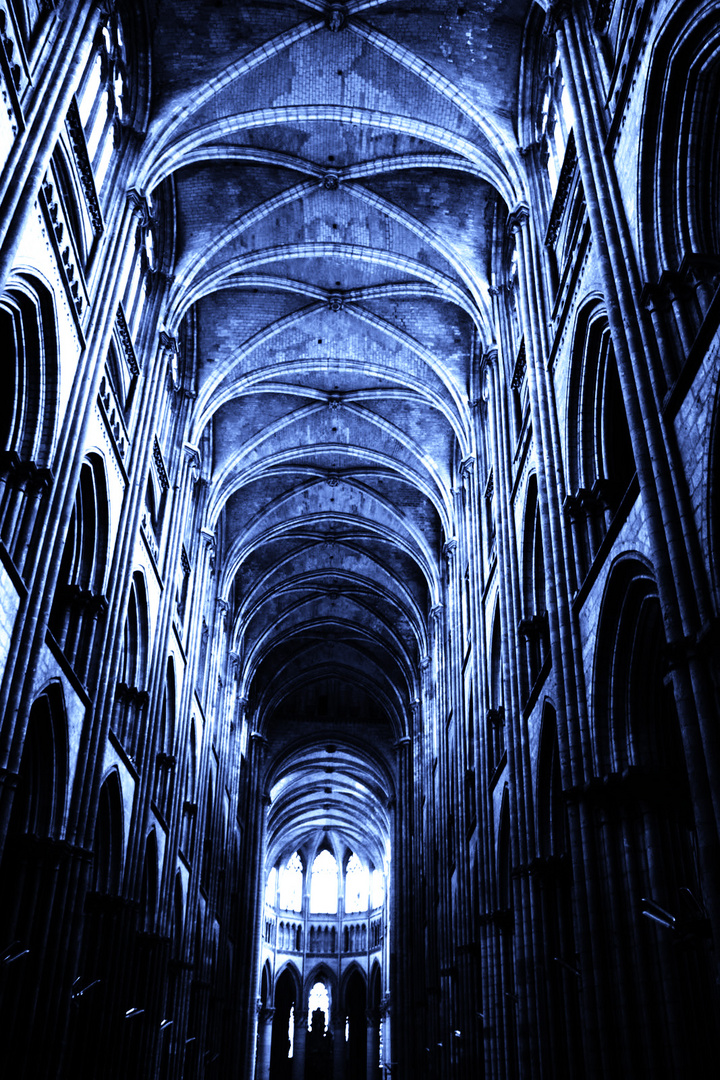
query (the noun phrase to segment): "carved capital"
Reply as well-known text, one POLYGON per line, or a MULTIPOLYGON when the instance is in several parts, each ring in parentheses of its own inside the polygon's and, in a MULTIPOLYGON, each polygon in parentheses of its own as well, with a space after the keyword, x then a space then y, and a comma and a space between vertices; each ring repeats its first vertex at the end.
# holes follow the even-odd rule
POLYGON ((177 340, 174 336, 169 334, 165 331, 159 331, 159 341, 161 349, 169 353, 178 351, 178 345, 177 340))
POLYGON ((451 563, 456 553, 458 544, 456 539, 452 538, 444 543, 442 551, 444 556, 449 563, 451 563))
POLYGON ((131 188, 127 194, 128 203, 132 211, 138 218, 142 228, 148 228, 151 221, 151 216, 149 206, 146 197, 135 188, 131 188))
POLYGON ((508 233, 519 233, 529 219, 529 208, 524 204, 519 204, 508 216, 506 226, 508 233))
POLYGON ((185 443, 183 448, 185 456, 189 464, 191 469, 199 473, 201 466, 201 457, 200 450, 191 444, 185 443))

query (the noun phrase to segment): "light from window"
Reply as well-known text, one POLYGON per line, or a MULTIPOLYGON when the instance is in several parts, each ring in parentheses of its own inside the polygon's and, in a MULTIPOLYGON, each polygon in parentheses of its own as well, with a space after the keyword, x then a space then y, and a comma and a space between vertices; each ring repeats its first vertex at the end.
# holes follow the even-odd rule
POLYGON ((328 849, 323 849, 316 857, 312 868, 310 899, 310 913, 315 914, 333 914, 337 913, 338 889, 338 876, 337 863, 333 854, 328 849))
POLYGON ((324 1013, 324 1032, 327 1031, 329 1017, 330 1005, 328 989, 324 983, 320 982, 316 982, 310 992, 308 1000, 308 1030, 312 1029, 312 1018, 313 1012, 319 1009, 324 1013))
POLYGON ((371 901, 373 909, 381 907, 384 901, 384 876, 382 872, 378 870, 373 870, 371 882, 371 901))
POLYGON ((294 1005, 291 1005, 289 1016, 288 1037, 288 1057, 290 1060, 293 1056, 294 1050, 294 1005))
POLYGON ((300 912, 302 908, 303 874, 303 868, 299 853, 295 852, 290 858, 285 866, 281 868, 279 881, 280 887, 280 907, 285 910, 300 912))
POLYGON ((346 871, 345 902, 346 913, 355 913, 366 911, 368 906, 368 899, 369 885, 367 868, 362 864, 358 856, 353 853, 348 860, 346 871))
POLYGON ((275 867, 273 867, 268 876, 265 893, 265 903, 274 907, 276 900, 277 878, 277 872, 275 867))

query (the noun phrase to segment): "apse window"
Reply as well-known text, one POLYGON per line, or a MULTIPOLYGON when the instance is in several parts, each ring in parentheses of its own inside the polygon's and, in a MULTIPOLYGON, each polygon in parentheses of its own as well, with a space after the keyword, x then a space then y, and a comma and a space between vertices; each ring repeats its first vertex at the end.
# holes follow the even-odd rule
POLYGON ((281 868, 279 879, 280 883, 279 897, 280 901, 280 907, 285 910, 298 912, 302 911, 303 865, 297 850, 290 858, 285 866, 281 868))
POLYGON ((384 902, 384 876, 382 872, 378 870, 373 870, 371 881, 371 898, 372 908, 376 909, 382 906, 384 902))
POLYGON ((312 986, 308 1000, 308 1030, 312 1030, 312 1022, 313 1014, 320 1009, 324 1018, 324 1025, 323 1032, 327 1031, 329 1019, 330 1003, 328 990, 324 983, 318 981, 312 986))
POLYGON ((333 914, 337 913, 338 893, 338 873, 337 862, 333 854, 327 849, 323 849, 316 857, 312 867, 310 898, 310 914, 333 914))
POLYGON ((274 906, 276 900, 277 878, 277 870, 273 867, 268 876, 265 893, 265 903, 270 906, 274 906))
POLYGON ((346 871, 345 906, 346 913, 359 913, 367 910, 368 904, 369 889, 368 870, 361 862, 358 856, 353 853, 348 859, 346 871))

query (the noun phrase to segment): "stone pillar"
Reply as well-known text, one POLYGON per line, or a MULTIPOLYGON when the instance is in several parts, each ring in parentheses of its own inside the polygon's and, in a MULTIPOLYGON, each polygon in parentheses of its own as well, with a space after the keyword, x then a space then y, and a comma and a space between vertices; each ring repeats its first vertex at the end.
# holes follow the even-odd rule
POLYGON ((292 1080, 304 1080, 305 1072, 306 1045, 307 1031, 307 1011, 303 1009, 298 1009, 297 1002, 296 1005, 292 1073, 292 1080))
POLYGON ((333 1080, 344 1080, 346 1069, 345 1017, 334 1013, 331 1022, 333 1037, 333 1080))
POLYGON ((367 1031, 366 1038, 366 1080, 377 1080, 377 1073, 379 1042, 379 1019, 374 1011, 367 1011, 366 1016, 367 1031))
POLYGON ((256 1076, 257 1080, 269 1080, 272 1042, 273 1020, 275 1013, 275 1008, 260 1007, 258 1011, 257 1058, 257 1065, 256 1076))

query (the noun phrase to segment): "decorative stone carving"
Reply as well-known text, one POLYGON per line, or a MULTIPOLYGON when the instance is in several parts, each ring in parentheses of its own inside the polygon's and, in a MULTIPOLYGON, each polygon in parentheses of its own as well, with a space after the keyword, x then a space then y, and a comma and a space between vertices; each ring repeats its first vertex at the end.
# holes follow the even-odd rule
POLYGON ((331 32, 335 33, 339 32, 345 28, 347 21, 347 13, 344 5, 338 4, 332 4, 327 7, 325 15, 326 26, 331 32))
POLYGON ((524 204, 519 204, 508 216, 506 226, 508 234, 520 231, 529 219, 529 208, 524 204))
POLYGON ((454 557, 457 549, 457 539, 449 539, 443 546, 443 554, 449 564, 454 557))
POLYGON ((151 221, 151 216, 149 206, 146 197, 136 189, 133 188, 128 191, 127 196, 128 202, 133 212, 138 217, 141 228, 149 228, 151 221))
POLYGON ((78 108, 74 98, 67 112, 66 124, 88 211, 96 237, 101 235, 104 229, 104 225, 93 174, 78 108))

